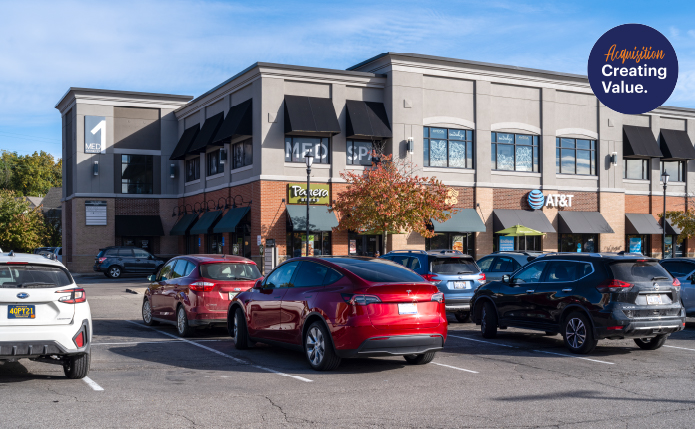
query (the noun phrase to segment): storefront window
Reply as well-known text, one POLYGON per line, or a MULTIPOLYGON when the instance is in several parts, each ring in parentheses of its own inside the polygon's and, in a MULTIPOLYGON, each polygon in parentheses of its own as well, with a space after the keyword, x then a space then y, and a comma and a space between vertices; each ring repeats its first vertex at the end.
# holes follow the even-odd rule
POLYGON ((542 236, 514 237, 508 237, 495 234, 493 242, 493 251, 507 251, 511 250, 530 251, 542 251, 542 236))
POLYGON ((153 156, 149 155, 122 155, 122 194, 153 194, 153 156))
POLYGON ((188 182, 200 179, 200 156, 192 159, 186 160, 186 182, 188 182))
POLYGON ((313 154, 315 164, 330 164, 330 138, 308 137, 296 136, 292 137, 288 136, 285 139, 285 162, 292 162, 305 163, 304 156, 308 151, 313 154))
POLYGON ((350 255, 363 256, 375 256, 378 251, 380 256, 384 254, 382 246, 382 236, 380 235, 359 234, 355 233, 348 233, 348 252, 350 255))
POLYGON ((215 175, 224 172, 224 165, 221 158, 221 150, 219 149, 214 151, 207 154, 207 176, 215 175))
POLYGON ((475 249, 474 242, 474 234, 470 233, 436 233, 435 236, 426 239, 426 250, 449 249, 461 251, 463 253, 472 255, 475 249))
POLYGON ((559 234, 559 252, 597 252, 599 248, 598 245, 598 234, 559 234))
POLYGON ((223 254, 223 249, 224 241, 223 234, 219 233, 215 234, 207 234, 207 241, 208 253, 213 254, 223 254))
POLYGON ((645 159, 624 159, 624 163, 623 178, 629 179, 648 180, 649 178, 649 160, 645 159))
POLYGON ((519 134, 502 133, 492 132, 492 143, 491 158, 493 170, 539 172, 539 137, 535 136, 519 134))
POLYGON ((596 141, 590 140, 562 138, 556 138, 556 172, 561 174, 584 175, 596 175, 596 141))
MULTIPOLYGON (((331 232, 310 232, 309 237, 309 256, 331 255, 331 232)), ((306 256, 306 233, 287 233, 287 240, 288 254, 292 257, 306 256)))
POLYGON ((200 253, 199 244, 199 240, 200 236, 198 235, 186 235, 185 238, 186 254, 196 254, 200 253))
POLYGON ((686 239, 680 237, 676 235, 673 235, 673 257, 685 257, 686 255, 686 239))
POLYGON ((686 172, 686 161, 661 161, 661 171, 667 172, 670 176, 669 180, 675 182, 685 182, 686 172))
POLYGON ((252 139, 248 139, 242 142, 236 143, 232 146, 233 154, 233 169, 241 168, 242 167, 252 165, 253 161, 253 148, 252 139))
POLYGON ((632 253, 641 253, 650 257, 651 253, 651 236, 643 234, 641 235, 626 235, 626 242, 625 251, 632 253))
POLYGON ((372 143, 371 141, 347 140, 347 159, 346 163, 349 165, 356 165, 371 166, 373 157, 372 156, 375 147, 379 142, 372 143))
POLYGON ((423 140, 423 146, 424 166, 439 167, 462 168, 473 169, 473 131, 470 130, 424 127, 423 140))

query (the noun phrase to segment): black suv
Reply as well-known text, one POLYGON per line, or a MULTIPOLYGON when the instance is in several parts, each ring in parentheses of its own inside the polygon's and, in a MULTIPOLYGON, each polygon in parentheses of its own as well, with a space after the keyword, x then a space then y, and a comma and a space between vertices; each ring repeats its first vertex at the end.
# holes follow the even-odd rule
POLYGON ((509 326, 544 331, 549 335, 563 334, 565 346, 573 353, 591 353, 599 339, 616 339, 633 338, 639 348, 653 350, 662 346, 669 334, 685 329, 685 312, 681 304, 679 281, 671 276, 656 260, 638 254, 556 253, 540 256, 511 275, 505 275, 501 282, 492 282, 479 287, 472 298, 474 323, 480 325, 483 338, 495 338, 498 328, 505 329, 509 326))
POLYGON ((93 270, 99 272, 103 272, 108 278, 118 278, 124 273, 138 273, 155 274, 161 267, 165 261, 157 258, 141 248, 130 246, 112 246, 100 250, 95 259, 93 270))

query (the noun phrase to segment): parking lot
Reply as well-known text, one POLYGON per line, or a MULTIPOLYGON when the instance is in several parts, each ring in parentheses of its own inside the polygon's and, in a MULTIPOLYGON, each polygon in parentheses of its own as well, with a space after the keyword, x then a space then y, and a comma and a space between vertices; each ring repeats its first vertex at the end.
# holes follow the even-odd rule
POLYGON ((474 324, 451 323, 445 348, 430 365, 410 366, 400 357, 344 360, 336 372, 314 372, 300 353, 263 345, 247 351, 237 351, 225 330, 200 330, 194 338, 178 339, 173 326, 144 327, 140 319, 141 294, 128 293, 125 288, 143 288, 146 284, 139 278, 126 278, 116 281, 97 276, 77 277, 77 282, 87 290, 94 323, 91 372, 85 380, 66 380, 60 367, 28 361, 0 364, 3 419, 14 427, 274 427, 299 426, 322 427, 568 427, 692 427, 695 416, 695 321, 689 321, 686 330, 671 336, 665 347, 653 352, 640 350, 632 341, 601 341, 595 352, 587 356, 568 355, 559 338, 513 329, 501 331, 495 340, 484 340, 474 324))

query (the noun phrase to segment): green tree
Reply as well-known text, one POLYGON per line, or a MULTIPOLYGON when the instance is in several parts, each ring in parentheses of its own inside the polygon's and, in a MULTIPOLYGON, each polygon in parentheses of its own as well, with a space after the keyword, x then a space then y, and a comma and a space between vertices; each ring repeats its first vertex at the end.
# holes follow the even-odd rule
POLYGON ((31 209, 27 200, 17 193, 10 190, 0 190, 0 247, 4 251, 14 250, 15 251, 29 251, 43 244, 45 237, 46 228, 44 224, 44 218, 40 208, 38 207, 31 209))
MULTIPOLYGON (((670 224, 678 227, 681 231, 681 236, 688 238, 695 236, 695 193, 689 193, 686 207, 689 207, 684 211, 666 211, 666 217, 670 224)), ((663 218, 663 214, 658 214, 659 218, 663 218)))
POLYGON ((5 188, 13 190, 25 196, 44 196, 51 187, 62 187, 62 160, 55 161, 52 155, 42 151, 33 154, 24 156, 14 153, 8 154, 7 152, 3 153, 3 159, 6 159, 10 166, 11 174, 9 180, 9 185, 5 188))

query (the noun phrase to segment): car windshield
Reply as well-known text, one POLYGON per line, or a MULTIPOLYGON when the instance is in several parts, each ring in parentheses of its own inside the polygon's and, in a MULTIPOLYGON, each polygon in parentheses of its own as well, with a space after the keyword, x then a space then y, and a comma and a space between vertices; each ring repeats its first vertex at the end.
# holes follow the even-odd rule
POLYGON ((431 271, 436 274, 465 274, 476 273, 480 271, 475 262, 471 259, 465 258, 449 257, 447 258, 435 258, 431 260, 431 271))
POLYGON ((364 280, 372 282, 405 282, 409 283, 416 282, 424 282, 423 278, 413 271, 395 263, 391 262, 383 262, 361 261, 357 261, 344 262, 330 261, 350 271, 364 280))
POLYGON ((633 283, 638 282, 649 282, 656 279, 668 280, 672 279, 670 275, 658 262, 654 261, 633 260, 633 261, 618 262, 610 265, 614 278, 620 280, 633 283))
POLYGON ((260 272, 255 264, 241 263, 214 263, 210 264, 204 264, 200 265, 201 277, 216 280, 255 280, 261 277, 260 272))
POLYGON ((67 271, 57 267, 53 267, 37 265, 0 265, 0 288, 44 288, 59 287, 71 285, 73 281, 67 271))

